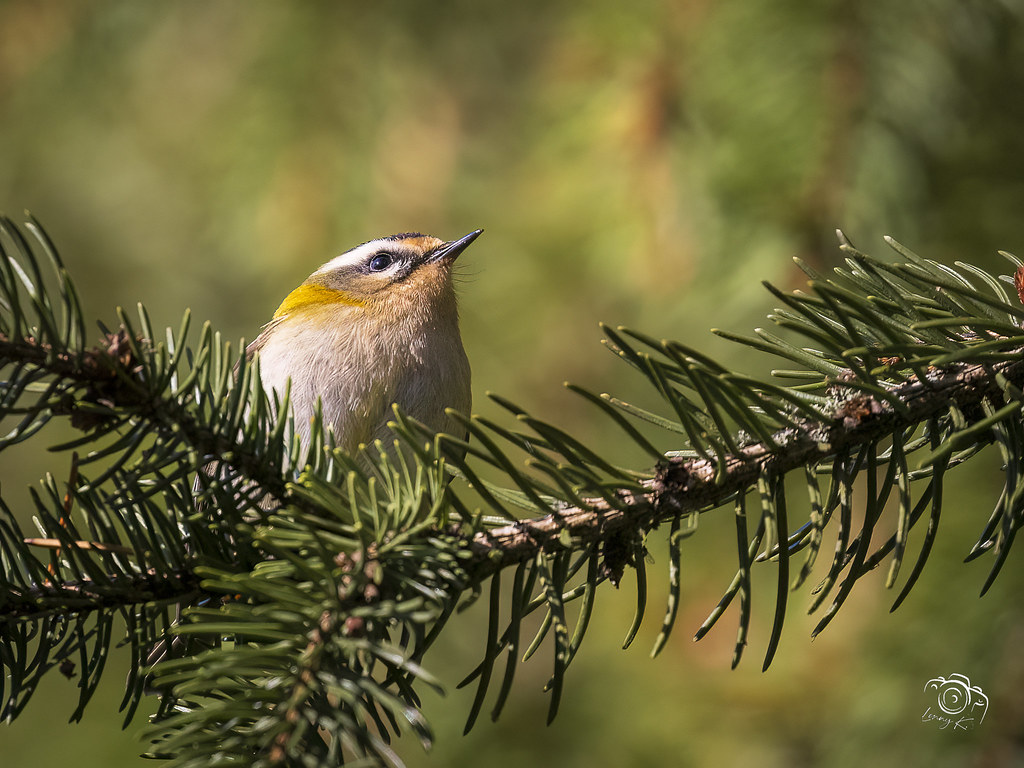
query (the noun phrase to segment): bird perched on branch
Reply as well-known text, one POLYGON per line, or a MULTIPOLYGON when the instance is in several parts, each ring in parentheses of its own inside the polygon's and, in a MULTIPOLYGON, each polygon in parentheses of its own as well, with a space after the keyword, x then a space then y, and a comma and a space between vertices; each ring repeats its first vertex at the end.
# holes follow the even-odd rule
MULTIPOLYGON (((332 429, 337 446, 353 453, 359 445, 389 439, 393 404, 434 431, 460 432, 445 411, 448 407, 467 414, 471 406, 470 367, 461 339, 452 271, 455 260, 483 231, 478 230, 449 242, 417 233, 398 234, 366 242, 328 261, 286 296, 271 320, 247 350, 259 359, 262 384, 269 394, 282 397, 290 385, 290 403, 296 431, 305 442, 319 402, 324 426, 332 429)), ((151 666, 170 654, 182 655, 188 638, 158 640, 148 653, 147 664, 151 666)), ((196 476, 196 493, 212 477, 224 479, 230 470, 218 460, 213 460, 196 476)), ((275 502, 268 496, 259 505, 269 509, 275 502)))
POLYGON ((386 424, 393 418, 392 404, 435 431, 455 431, 445 408, 468 412, 471 406, 470 367, 461 339, 452 271, 454 261, 483 231, 478 230, 449 242, 417 233, 399 234, 368 241, 325 263, 287 296, 248 351, 258 356, 264 388, 283 396, 290 378, 291 407, 297 432, 306 440, 318 400, 321 405, 324 426, 332 429, 338 446, 348 451, 391 435, 386 424))

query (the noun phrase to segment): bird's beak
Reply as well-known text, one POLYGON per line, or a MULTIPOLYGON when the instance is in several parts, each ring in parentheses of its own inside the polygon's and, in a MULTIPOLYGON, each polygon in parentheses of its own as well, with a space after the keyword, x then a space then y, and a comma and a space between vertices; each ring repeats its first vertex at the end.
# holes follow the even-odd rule
POLYGON ((429 256, 429 261, 441 261, 439 260, 454 261, 483 231, 481 228, 468 234, 457 240, 448 242, 441 246, 429 256))

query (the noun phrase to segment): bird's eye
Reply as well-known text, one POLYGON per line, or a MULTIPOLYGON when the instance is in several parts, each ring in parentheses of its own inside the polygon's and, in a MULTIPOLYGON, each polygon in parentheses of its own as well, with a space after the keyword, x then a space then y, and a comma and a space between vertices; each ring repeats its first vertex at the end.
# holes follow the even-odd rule
POLYGON ((393 264, 394 258, 391 254, 385 253, 381 253, 374 256, 369 263, 369 268, 371 271, 378 272, 385 270, 393 264))

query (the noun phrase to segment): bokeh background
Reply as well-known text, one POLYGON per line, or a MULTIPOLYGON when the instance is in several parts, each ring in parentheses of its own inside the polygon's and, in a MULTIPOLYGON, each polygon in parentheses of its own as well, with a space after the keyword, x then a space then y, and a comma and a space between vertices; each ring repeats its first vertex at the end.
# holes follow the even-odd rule
MULTIPOLYGON (((996 249, 1024 252, 1024 3, 1019 0, 816 0, 695 0, 345 3, 206 0, 192 2, 0 1, 0 208, 15 217, 26 207, 42 220, 73 272, 89 316, 114 324, 114 307, 144 303, 158 324, 176 326, 185 307, 232 338, 253 338, 287 290, 332 255, 378 235, 417 229, 450 239, 482 226, 487 232, 461 260, 464 337, 473 363, 477 411, 497 415, 483 393, 494 390, 611 452, 615 433, 560 385, 565 380, 651 402, 643 387, 600 344, 599 320, 683 340, 751 373, 763 373, 767 363, 710 336, 709 326, 748 331, 773 307, 759 281, 794 289, 802 283, 791 256, 826 269, 840 260, 833 231, 840 226, 861 249, 881 254, 886 233, 927 256, 1008 271, 996 249)), ((768 673, 759 671, 774 604, 774 566, 755 572, 752 642, 738 671, 730 671, 734 613, 698 645, 689 640, 728 583, 734 568, 731 512, 708 514, 684 549, 683 600, 677 631, 659 659, 646 656, 661 621, 667 564, 664 541, 653 536, 652 594, 647 619, 633 648, 619 650, 632 615, 633 585, 603 590, 589 637, 571 669, 559 719, 545 728, 548 651, 524 665, 504 717, 461 736, 472 693, 453 689, 482 653, 480 615, 461 615, 428 661, 450 692, 426 701, 438 741, 429 755, 408 739, 399 746, 410 766, 586 766, 1013 765, 1024 761, 1023 555, 1013 553, 994 589, 978 600, 989 562, 961 563, 996 499, 1002 477, 992 456, 950 477, 942 526, 929 566, 907 603, 891 616, 883 572, 864 580, 835 622, 812 643, 807 588, 793 595, 780 652, 768 673), (964 673, 990 697, 988 716, 976 731, 954 733, 924 722, 926 680, 964 673)), ((139 720, 122 733, 116 711, 126 656, 114 653, 111 671, 81 725, 65 726, 75 695, 73 680, 50 679, 21 719, 0 729, 3 766, 140 766, 139 720)), ((68 458, 38 450, 4 454, 0 472, 5 498, 18 500, 45 470, 65 474, 68 458)))

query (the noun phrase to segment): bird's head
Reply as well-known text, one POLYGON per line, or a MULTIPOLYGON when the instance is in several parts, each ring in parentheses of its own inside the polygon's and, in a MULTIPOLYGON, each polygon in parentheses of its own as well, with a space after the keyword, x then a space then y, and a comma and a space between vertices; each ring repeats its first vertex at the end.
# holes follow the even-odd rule
POLYGON ((417 233, 399 234, 368 241, 338 256, 324 264, 286 297, 275 313, 275 320, 348 307, 359 308, 383 320, 396 320, 413 311, 455 309, 455 296, 452 278, 452 266, 457 256, 478 237, 483 230, 476 230, 455 241, 446 241, 417 233))

